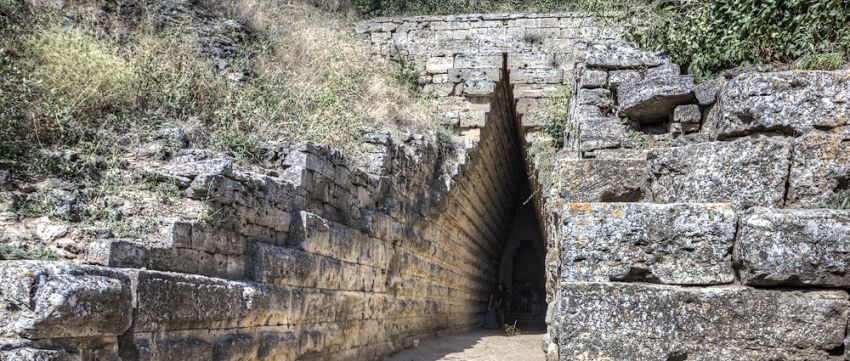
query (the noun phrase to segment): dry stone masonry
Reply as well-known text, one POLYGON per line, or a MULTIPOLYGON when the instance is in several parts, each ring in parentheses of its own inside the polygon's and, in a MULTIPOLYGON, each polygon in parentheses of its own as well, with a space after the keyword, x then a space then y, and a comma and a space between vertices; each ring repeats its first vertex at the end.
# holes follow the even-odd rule
POLYGON ((260 166, 237 166, 226 158, 200 150, 183 150, 167 166, 149 171, 151 178, 178 185, 185 196, 199 201, 211 210, 206 218, 164 220, 164 243, 150 244, 121 239, 102 239, 92 244, 84 265, 37 261, 4 261, 0 267, 0 360, 376 360, 438 333, 478 328, 492 284, 496 282, 500 243, 507 232, 522 175, 511 92, 504 69, 497 69, 498 75, 487 103, 493 106, 476 140, 465 140, 466 147, 441 147, 418 136, 400 142, 386 134, 370 134, 363 139, 372 146, 365 167, 354 167, 334 149, 311 143, 268 144, 260 166))
POLYGON ((636 50, 618 41, 620 28, 607 19, 565 14, 487 14, 376 19, 359 23, 356 31, 376 53, 417 69, 422 90, 436 97, 443 122, 455 130, 460 147, 445 147, 421 137, 400 140, 383 133, 364 136, 370 150, 360 168, 327 146, 302 142, 267 144, 261 164, 246 166, 203 150, 182 150, 168 165, 150 171, 149 178, 177 185, 183 195, 208 209, 201 219, 163 219, 162 242, 150 244, 126 239, 100 239, 91 245, 84 264, 38 261, 0 262, 0 360, 377 360, 433 335, 478 327, 498 275, 502 249, 526 176, 534 191, 534 205, 546 238, 547 332, 541 343, 548 360, 848 360, 850 211, 835 209, 850 188, 850 71, 742 73, 699 84, 662 54, 636 50), (529 150, 550 139, 538 131, 539 121, 551 102, 568 109, 563 149, 547 160, 529 150))
POLYGON ((546 199, 550 260, 549 277, 555 296, 548 313, 549 330, 544 345, 551 360, 846 360, 849 307, 846 278, 850 240, 850 211, 835 209, 848 192, 850 128, 846 124, 850 71, 746 73, 697 84, 662 56, 610 43, 589 46, 593 49, 576 63, 573 96, 568 119, 565 149, 559 153, 553 176, 556 180, 546 199))

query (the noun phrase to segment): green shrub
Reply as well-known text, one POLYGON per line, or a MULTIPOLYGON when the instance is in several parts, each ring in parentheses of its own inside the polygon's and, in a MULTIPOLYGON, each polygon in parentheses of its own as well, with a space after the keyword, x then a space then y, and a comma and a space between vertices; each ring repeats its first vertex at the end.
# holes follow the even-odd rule
POLYGON ((541 118, 541 129, 546 133, 552 137, 553 143, 556 149, 562 148, 564 144, 564 139, 566 135, 571 87, 567 86, 561 96, 548 100, 538 112, 538 114, 541 118))
POLYGON ((436 137, 439 143, 446 146, 450 146, 452 144, 454 135, 452 129, 448 127, 443 126, 436 128, 436 137))
POLYGON ((257 135, 252 133, 241 131, 237 129, 222 129, 212 134, 210 138, 210 145, 215 149, 228 153, 236 158, 239 162, 253 162, 259 160, 262 155, 262 144, 257 135))
POLYGON ((845 190, 840 190, 836 192, 836 196, 834 200, 829 208, 839 209, 844 210, 850 210, 850 189, 843 189, 845 190))
POLYGON ((5 244, 0 244, 0 260, 57 260, 57 255, 51 250, 43 247, 33 250, 27 250, 17 247, 5 244))
POLYGON ((725 0, 706 1, 682 0, 671 2, 662 2, 652 7, 647 16, 635 16, 627 38, 634 41, 641 47, 666 52, 677 62, 687 67, 688 71, 699 80, 712 77, 722 70, 742 65, 781 62, 787 63, 808 54, 847 51, 850 46, 850 2, 843 0, 797 0, 775 1, 725 0))
POLYGON ((833 53, 826 53, 807 55, 795 64, 795 69, 802 70, 837 70, 841 68, 845 61, 845 56, 843 52, 835 52, 833 53))

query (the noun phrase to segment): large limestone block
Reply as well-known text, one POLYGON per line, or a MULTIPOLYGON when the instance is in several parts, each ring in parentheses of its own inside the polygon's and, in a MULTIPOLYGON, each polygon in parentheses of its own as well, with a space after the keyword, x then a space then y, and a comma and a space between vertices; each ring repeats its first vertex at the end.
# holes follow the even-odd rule
POLYGON ((780 131, 792 133, 805 133, 817 128, 831 128, 844 125, 850 125, 850 70, 829 72, 821 71, 806 72, 792 71, 768 73, 745 73, 728 82, 720 93, 718 99, 719 112, 715 113, 716 119, 712 120, 717 125, 717 134, 720 138, 762 131, 780 131))
POLYGON ((0 336, 35 338, 106 336, 121 335, 130 326, 132 314, 130 280, 126 275, 108 268, 72 265, 55 262, 27 261, 6 261, 0 263, 0 336))
POLYGON ((815 206, 824 207, 836 202, 836 191, 842 188, 846 189, 850 188, 850 154, 850 134, 834 134, 814 131, 796 139, 794 145, 786 206, 809 207, 815 206))
POLYGON ((843 345, 848 309, 847 293, 842 291, 812 291, 806 292, 761 290, 737 286, 710 288, 686 288, 670 286, 614 283, 563 283, 561 289, 561 302, 558 318, 558 340, 561 360, 727 360, 791 360, 806 361, 835 359, 831 352, 840 351, 843 345))
POLYGON ((736 263, 740 265, 740 274, 742 282, 749 285, 805 285, 835 287, 850 287, 850 211, 826 210, 779 210, 768 208, 753 208, 742 216, 738 238, 734 253, 736 263))
POLYGON ((561 267, 561 280, 572 282, 634 281, 686 285, 703 285, 729 283, 734 280, 731 258, 731 252, 736 230, 736 215, 729 205, 719 204, 669 204, 627 203, 568 203, 562 209, 562 217, 560 246, 562 262, 561 267))
POLYGON ((275 246, 253 241, 248 248, 251 255, 251 260, 246 271, 248 278, 257 281, 267 283, 315 287, 318 278, 319 266, 319 261, 318 257, 296 248, 275 246))
POLYGON ((753 206, 782 206, 787 178, 791 146, 786 142, 769 138, 755 139, 747 138, 731 142, 707 142, 678 147, 656 149, 649 152, 647 158, 650 169, 650 188, 655 201, 661 203, 684 202, 713 203, 732 203, 735 207, 745 208, 753 206))
POLYGON ((677 77, 649 78, 637 82, 621 84, 618 88, 619 112, 631 118, 645 124, 652 123, 660 123, 668 120, 677 106, 695 102, 695 96, 693 91, 694 85, 692 78, 688 76, 675 76, 677 77))
POLYGON ((554 192, 565 202, 633 202, 643 200, 647 178, 645 161, 637 159, 561 159, 555 163, 553 173, 554 192))
POLYGON ((138 331, 150 331, 206 328, 230 325, 240 316, 244 288, 240 283, 199 276, 151 271, 140 271, 137 276, 136 313, 134 328, 138 331))

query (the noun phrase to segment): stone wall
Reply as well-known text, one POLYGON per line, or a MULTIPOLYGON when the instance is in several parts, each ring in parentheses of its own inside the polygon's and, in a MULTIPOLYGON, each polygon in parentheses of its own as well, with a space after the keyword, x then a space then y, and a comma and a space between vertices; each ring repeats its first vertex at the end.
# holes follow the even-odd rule
POLYGON ((236 165, 228 158, 198 150, 181 151, 168 165, 151 171, 150 178, 178 185, 182 194, 210 210, 203 219, 163 220, 163 242, 151 244, 119 239, 100 239, 91 246, 85 265, 37 261, 8 261, 0 263, 0 360, 346 360, 377 360, 435 334, 478 327, 491 289, 496 282, 500 245, 507 232, 521 174, 510 88, 501 80, 507 73, 498 67, 492 94, 484 98, 493 106, 476 140, 456 139, 461 145, 439 144, 419 136, 399 142, 386 134, 372 134, 363 140, 371 145, 364 168, 354 167, 335 150, 313 143, 268 144, 261 165, 236 165))
POLYGON ((845 255, 850 243, 850 210, 836 210, 848 187, 850 143, 850 72, 816 72, 735 73, 698 85, 661 54, 637 51, 625 46, 597 45, 577 65, 565 149, 559 154, 554 173, 555 185, 547 202, 549 226, 550 287, 556 292, 548 314, 547 353, 550 359, 571 360, 687 360, 846 360, 845 339, 850 312, 845 275, 850 264, 845 255))
POLYGON ((487 97, 492 93, 505 53, 516 102, 516 111, 520 114, 522 127, 526 129, 536 127, 541 106, 549 99, 564 96, 570 92, 574 63, 588 40, 600 41, 617 39, 621 30, 606 18, 592 17, 579 13, 554 13, 550 14, 481 14, 446 16, 425 16, 401 18, 380 18, 358 23, 357 30, 363 40, 369 43, 377 54, 401 61, 411 66, 421 74, 419 81, 423 91, 437 96, 444 122, 452 126, 462 134, 472 137, 477 133, 476 129, 484 125, 487 97))
MULTIPOLYGON (((481 110, 488 107, 488 94, 492 93, 496 72, 504 56, 514 96, 515 112, 519 123, 520 145, 526 176, 531 187, 540 230, 543 234, 548 220, 543 209, 550 186, 538 180, 550 177, 541 173, 550 172, 551 154, 538 150, 549 148, 552 138, 539 130, 541 119, 557 107, 565 107, 573 88, 576 62, 585 56, 591 42, 617 42, 623 27, 613 21, 615 17, 593 16, 581 13, 554 13, 549 14, 482 14, 396 18, 380 18, 358 23, 357 30, 362 39, 370 45, 375 53, 411 66, 421 75, 419 81, 422 90, 436 97, 443 122, 466 138, 475 139, 486 120, 481 110)), ((550 268, 556 266, 557 260, 546 257, 550 268)), ((547 302, 551 301, 554 287, 548 287, 547 302)))

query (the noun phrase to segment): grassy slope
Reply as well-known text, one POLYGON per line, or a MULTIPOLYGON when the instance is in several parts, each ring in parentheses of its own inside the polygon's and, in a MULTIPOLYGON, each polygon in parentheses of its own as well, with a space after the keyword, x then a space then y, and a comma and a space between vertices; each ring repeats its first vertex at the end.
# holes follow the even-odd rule
POLYGON ((129 2, 92 0, 69 2, 61 8, 35 8, 16 0, 0 0, 0 100, 0 213, 18 219, 0 233, 0 258, 32 258, 71 257, 82 248, 71 245, 61 249, 38 235, 44 224, 70 228, 67 237, 82 246, 107 228, 117 237, 145 238, 155 234, 161 219, 171 216, 204 218, 204 203, 184 204, 173 185, 151 182, 143 176, 145 170, 167 161, 179 148, 192 147, 225 152, 248 164, 258 157, 265 141, 310 140, 333 145, 356 160, 362 133, 380 130, 402 135, 415 132, 434 137, 436 127, 429 103, 402 80, 403 69, 397 65, 373 58, 353 34, 353 18, 290 2, 231 1, 207 2, 205 8, 183 6, 160 0, 129 2), (70 212, 58 212, 62 198, 71 198, 84 208, 70 212), (12 182, 2 181, 4 175, 11 175, 12 182))

